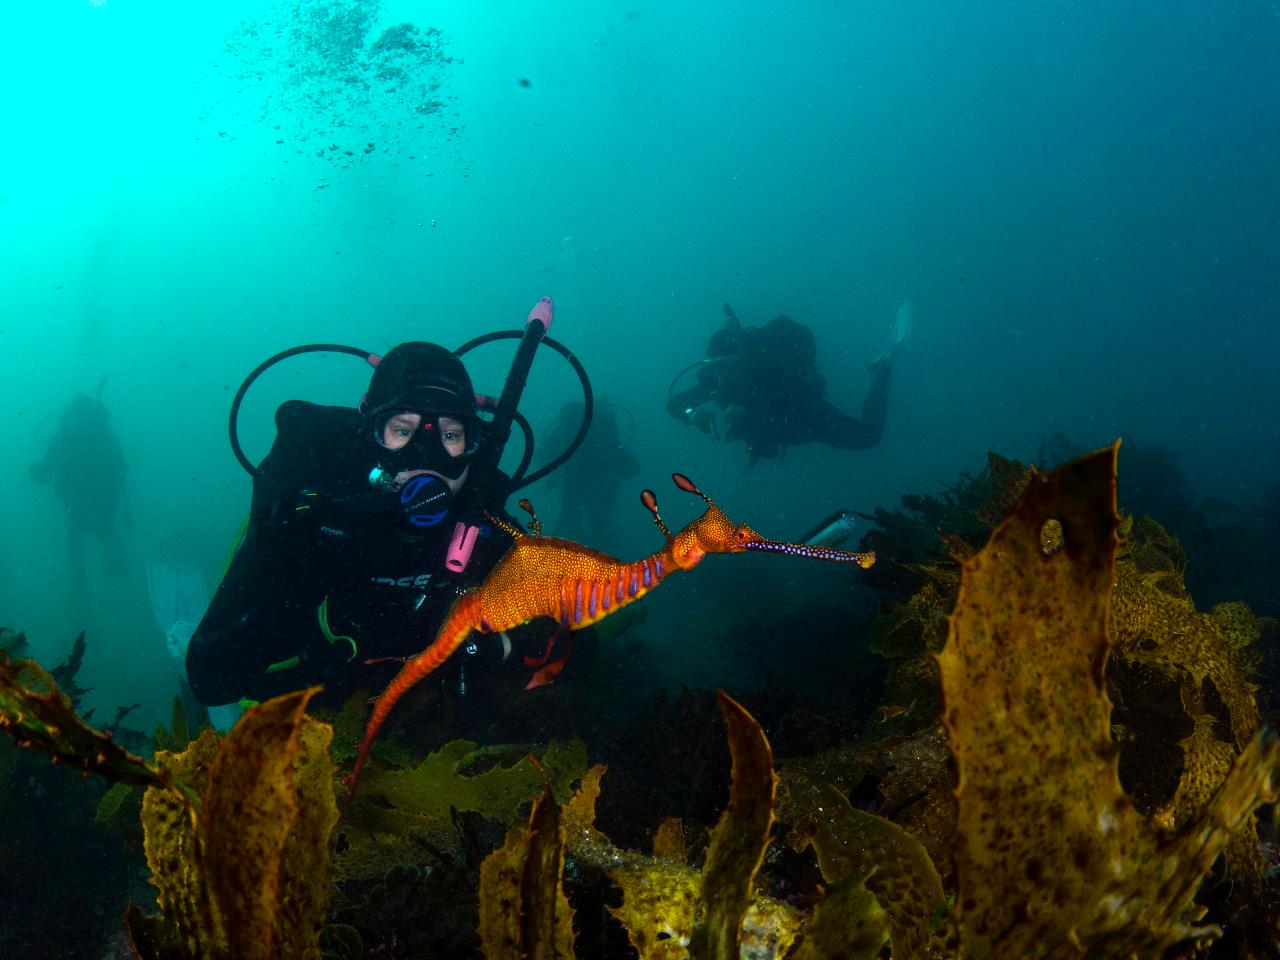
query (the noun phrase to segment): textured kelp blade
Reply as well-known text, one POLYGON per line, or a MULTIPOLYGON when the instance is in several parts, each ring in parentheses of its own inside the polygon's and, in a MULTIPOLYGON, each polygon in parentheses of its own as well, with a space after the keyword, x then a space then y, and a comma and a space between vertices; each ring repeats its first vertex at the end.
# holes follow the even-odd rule
MULTIPOLYGON (((290 833, 300 825, 300 799, 294 772, 301 747, 322 745, 327 759, 328 737, 300 738, 306 704, 317 688, 284 695, 250 709, 227 735, 210 770, 202 806, 202 848, 207 881, 223 917, 232 956, 240 960, 266 960, 277 955, 279 930, 289 924, 304 924, 308 929, 288 938, 308 944, 296 957, 318 957, 318 935, 328 883, 327 860, 328 831, 318 834, 334 817, 327 811, 301 821, 313 835, 297 837, 298 844, 320 844, 320 849, 302 858, 318 868, 311 876, 283 879, 281 870, 290 833), (303 904, 284 904, 284 893, 310 884, 313 892, 303 904), (321 907, 319 916, 291 914, 285 910, 314 910, 317 901, 321 907)), ((300 763, 307 776, 308 800, 317 801, 314 779, 319 775, 313 759, 303 756, 300 763)))
POLYGON ((828 785, 823 792, 822 805, 826 818, 819 822, 813 843, 823 877, 828 883, 839 884, 851 878, 867 877, 865 885, 887 914, 891 932, 893 955, 897 960, 915 960, 941 954, 941 946, 930 947, 933 922, 944 905, 945 895, 939 874, 924 848, 916 839, 888 820, 856 809, 841 792, 828 785))
MULTIPOLYGON (((1151 519, 1144 517, 1121 524, 1122 543, 1113 591, 1109 631, 1120 666, 1142 664, 1142 674, 1153 673, 1178 685, 1186 720, 1193 725, 1193 733, 1179 742, 1184 764, 1175 796, 1155 814, 1160 825, 1171 828, 1183 828, 1200 813, 1222 784, 1234 761, 1260 730, 1261 724, 1251 663, 1256 652, 1247 648, 1258 639, 1259 624, 1245 604, 1217 604, 1209 614, 1198 612, 1186 591, 1181 571, 1186 560, 1176 539, 1151 519)), ((1265 861, 1255 825, 1247 822, 1227 846, 1224 872, 1231 880, 1226 912, 1238 923, 1263 900, 1265 861)), ((1168 721, 1152 714, 1149 729, 1135 728, 1124 737, 1129 755, 1145 750, 1146 742, 1169 736, 1168 721)))
POLYGON ((142 807, 146 857, 162 914, 150 919, 132 907, 125 918, 140 956, 210 960, 274 957, 318 958, 318 933, 326 910, 329 878, 328 841, 337 813, 333 792, 333 766, 329 756, 330 728, 302 714, 314 688, 271 700, 247 712, 224 740, 208 727, 181 754, 157 753, 157 762, 176 786, 146 790, 142 807))
POLYGON ((601 868, 612 862, 620 862, 624 857, 623 851, 612 843, 595 825, 596 810, 595 806, 600 794, 600 782, 607 769, 607 765, 594 765, 583 774, 579 787, 562 810, 562 819, 569 851, 576 857, 601 868))
POLYGON ((481 865, 479 877, 479 929, 484 957, 488 960, 521 960, 520 936, 521 886, 524 864, 528 854, 529 832, 527 823, 517 822, 509 828, 503 845, 487 856, 481 865))
POLYGON ((522 881, 523 895, 523 908, 521 920, 522 940, 527 956, 572 959, 573 953, 572 910, 564 893, 561 881, 563 873, 563 836, 561 830, 560 811, 548 785, 534 805, 529 820, 529 848, 522 881))
MULTIPOLYGON (((567 850, 580 862, 606 871, 623 892, 622 905, 609 911, 623 924, 640 960, 682 960, 689 955, 687 946, 701 903, 702 877, 695 868, 665 860, 656 860, 617 847, 594 826, 595 807, 605 766, 594 766, 584 775, 580 788, 562 810, 567 850)), ((794 907, 758 896, 751 901, 742 924, 741 955, 753 957, 783 957, 801 929, 802 919, 794 907)))
MULTIPOLYGON (((851 875, 832 886, 814 911, 814 915, 804 929, 803 938, 787 960, 869 960, 877 955, 889 936, 888 917, 873 894, 866 887, 863 877, 851 875)), ((895 944, 893 956, 901 960, 895 944)))
POLYGON ((695 960, 730 960, 739 956, 739 934, 745 912, 752 899, 752 885, 768 844, 776 785, 770 746, 759 724, 733 699, 721 690, 718 694, 720 709, 725 719, 732 761, 732 780, 729 804, 714 830, 703 871, 703 916, 695 926, 689 952, 695 960))
POLYGON ((480 866, 480 932, 486 960, 522 960, 527 957, 573 959, 573 913, 562 888, 563 848, 559 808, 546 788, 534 805, 528 821, 515 824, 509 830, 503 847, 493 852, 480 866))
POLYGON ((68 697, 60 691, 53 677, 33 660, 14 661, 0 653, 0 727, 20 745, 36 747, 50 754, 53 761, 103 776, 109 780, 142 785, 163 785, 167 783, 162 774, 143 760, 120 747, 108 736, 87 725, 76 713, 68 697))
MULTIPOLYGON (((1185 588, 1178 572, 1158 569, 1143 573, 1143 558, 1130 551, 1131 562, 1120 565, 1112 595, 1111 632, 1118 653, 1124 660, 1145 664, 1192 687, 1193 698, 1210 683, 1228 711, 1230 725, 1221 735, 1233 739, 1241 751, 1259 730, 1261 723, 1256 697, 1257 686, 1249 681, 1248 655, 1229 640, 1227 631, 1239 628, 1239 613, 1233 622, 1230 616, 1216 608, 1213 614, 1200 613, 1182 592, 1185 588)), ((1150 521, 1140 525, 1148 537, 1153 527, 1168 536, 1150 521)), ((1137 549, 1145 554, 1151 550, 1150 541, 1137 549)))
MULTIPOLYGON (((606 871, 622 891, 623 903, 610 911, 624 926, 640 960, 681 960, 695 955, 688 943, 697 915, 706 908, 702 905, 703 878, 695 868, 666 861, 658 861, 627 853, 625 862, 606 871)), ((748 906, 741 923, 739 955, 743 957, 782 957, 795 941, 803 921, 796 910, 776 900, 757 896, 748 906)))
POLYGON ((346 840, 343 851, 334 857, 338 875, 359 880, 381 875, 394 864, 416 858, 425 843, 440 850, 461 855, 460 842, 451 811, 475 811, 503 823, 513 823, 542 790, 545 776, 558 800, 572 795, 572 783, 586 772, 586 746, 576 738, 566 743, 550 743, 536 764, 526 753, 514 762, 497 763, 476 774, 467 770, 493 758, 470 741, 458 740, 444 745, 412 769, 388 770, 375 766, 368 767, 352 805, 345 810, 341 830, 346 840))
POLYGON ((207 772, 218 754, 219 738, 209 727, 180 754, 157 752, 156 760, 182 789, 155 786, 144 791, 141 816, 145 837, 144 850, 161 914, 154 918, 142 917, 135 909, 127 914, 131 936, 140 952, 144 941, 167 957, 217 958, 226 956, 227 946, 222 924, 205 882, 202 853, 197 837, 198 823, 198 797, 207 782, 207 772), (174 951, 173 944, 182 944, 182 951, 174 951))
POLYGON ((664 862, 638 862, 609 870, 609 875, 623 891, 623 902, 618 908, 609 908, 612 914, 627 930, 629 940, 641 960, 684 960, 691 955, 688 938, 693 929, 701 894, 701 877, 695 868, 664 862))
POLYGON ((957 912, 962 955, 979 957, 1158 956, 1175 943, 1207 933, 1185 924, 1199 878, 1267 788, 1275 747, 1256 743, 1237 764, 1223 789, 1197 826, 1175 842, 1161 841, 1138 813, 1120 788, 1103 673, 1109 650, 1107 626, 1116 542, 1115 487, 1116 446, 1082 458, 1054 473, 1034 476, 1024 496, 981 552, 965 562, 947 645, 938 657, 944 691, 944 720, 957 768, 957 832, 954 853, 958 890, 957 912))
POLYGON ((574 739, 566 744, 556 743, 549 745, 537 764, 526 755, 510 766, 496 765, 482 773, 466 776, 459 771, 478 755, 475 744, 465 741, 451 742, 432 754, 417 767, 398 771, 368 770, 363 788, 365 792, 378 795, 402 812, 449 822, 451 808, 461 811, 482 811, 486 816, 509 822, 515 819, 521 807, 539 796, 546 776, 550 778, 553 794, 562 803, 572 794, 571 785, 586 769, 586 750, 582 740, 574 739))
POLYGON ((683 830, 683 823, 681 819, 676 817, 668 817, 661 822, 655 833, 653 844, 653 855, 655 859, 664 859, 679 864, 686 864, 686 848, 683 830))
POLYGON ((328 840, 339 815, 334 790, 335 765, 330 754, 332 727, 305 716, 299 729, 292 776, 297 816, 286 838, 281 861, 279 903, 274 924, 274 937, 279 957, 316 957, 318 931, 327 911, 331 868, 328 840))

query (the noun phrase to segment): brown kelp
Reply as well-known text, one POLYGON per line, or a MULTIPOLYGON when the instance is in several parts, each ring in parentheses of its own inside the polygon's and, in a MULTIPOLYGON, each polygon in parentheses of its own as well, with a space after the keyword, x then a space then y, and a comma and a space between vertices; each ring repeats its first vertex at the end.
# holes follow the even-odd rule
MULTIPOLYGON (((161 786, 168 785, 165 776, 117 744, 113 738, 89 726, 77 713, 69 696, 59 688, 56 678, 33 660, 13 660, 0 651, 0 729, 10 735, 18 745, 37 748, 49 754, 53 762, 69 765, 88 773, 96 773, 112 781, 161 786)), ((73 678, 85 648, 82 633, 78 638, 71 659, 57 670, 78 691, 73 678)))
POLYGON ((149 918, 132 906, 127 921, 136 951, 144 958, 220 960, 284 957, 319 958, 319 935, 329 898, 329 836, 337 815, 329 750, 331 728, 304 715, 315 688, 281 696, 249 710, 224 739, 208 728, 181 754, 158 753, 157 764, 169 772, 177 788, 150 788, 144 798, 142 814, 146 837, 146 853, 161 913, 149 918))
MULTIPOLYGON (((475 913, 478 944, 460 940, 450 956, 561 957, 605 955, 580 943, 583 914, 606 909, 641 959, 771 957, 799 960, 877 956, 888 942, 894 958, 1155 958, 1190 952, 1218 938, 1221 924, 1257 920, 1235 898, 1203 884, 1223 852, 1232 882, 1265 906, 1254 809, 1275 799, 1280 747, 1259 729, 1250 672, 1260 624, 1236 604, 1199 613, 1184 592, 1177 543, 1147 521, 1121 521, 1114 508, 1116 450, 1110 447, 1044 475, 1030 470, 983 543, 951 544, 954 561, 917 574, 936 596, 916 611, 941 609, 938 632, 916 634, 909 657, 935 663, 941 729, 922 707, 884 739, 776 765, 765 732, 744 706, 724 693, 717 698, 732 761, 728 801, 701 857, 702 837, 669 820, 658 827, 649 855, 614 845, 595 822, 604 766, 587 767, 585 746, 545 748, 539 766, 520 749, 452 744, 419 763, 388 743, 336 831, 329 726, 305 718, 306 692, 252 710, 222 742, 208 730, 182 752, 158 754, 144 808, 148 855, 159 893, 160 917, 129 919, 143 957, 320 956, 332 837, 343 870, 345 902, 367 891, 430 890, 424 916, 461 904, 475 913), (506 839, 489 843, 476 883, 427 887, 416 864, 448 851, 470 859, 480 841, 459 816, 458 803, 501 824, 506 839), (803 891, 775 883, 778 864, 807 857, 816 877, 803 891), (1145 750, 1176 759, 1161 781, 1132 753, 1145 750), (879 814, 858 807, 866 771, 875 771, 879 814)), ((323 930, 324 956, 345 957, 406 948, 347 914, 323 930)), ((12 708, 34 694, 26 690, 2 699, 11 732, 20 729, 12 708)), ((1267 956, 1262 938, 1237 944, 1236 956, 1267 956)), ((61 742, 50 734, 36 743, 52 751, 61 742)))
MULTIPOLYGON (((77 681, 85 647, 83 635, 70 645, 67 658, 48 672, 21 658, 28 646, 22 633, 0 629, 0 724, 7 721, 10 737, 0 737, 0 880, 0 957, 63 957, 98 956, 101 944, 120 928, 120 905, 129 893, 146 893, 137 878, 141 861, 140 844, 132 849, 116 833, 101 830, 94 820, 94 810, 103 798, 105 783, 83 775, 86 760, 92 769, 103 746, 121 761, 129 751, 111 749, 111 742, 123 746, 120 728, 109 741, 101 732, 80 728, 73 698, 53 695, 54 686, 83 692, 77 681), (56 747, 59 765, 52 765, 42 751, 56 747), (73 902, 76 909, 75 923, 63 922, 73 902), (49 880, 75 877, 74 886, 49 880), (65 735, 50 729, 50 725, 65 729, 65 735)), ((126 760, 119 768, 129 770, 129 779, 149 779, 132 768, 126 760)), ((99 769, 115 769, 115 762, 105 758, 99 769)), ((117 783, 125 793, 138 790, 117 783)))
POLYGON ((1192 903, 1200 882, 1236 832, 1252 828, 1252 813, 1258 802, 1273 799, 1280 744, 1258 737, 1248 744, 1214 795, 1174 836, 1160 830, 1140 814, 1121 787, 1105 682, 1106 661, 1119 637, 1108 629, 1119 524, 1115 506, 1115 446, 1046 475, 1034 474, 1021 500, 981 552, 963 563, 960 588, 946 646, 938 656, 944 694, 943 718, 958 771, 955 860, 960 953, 971 956, 1160 956, 1174 944, 1215 936, 1214 928, 1194 926, 1204 911, 1192 903))

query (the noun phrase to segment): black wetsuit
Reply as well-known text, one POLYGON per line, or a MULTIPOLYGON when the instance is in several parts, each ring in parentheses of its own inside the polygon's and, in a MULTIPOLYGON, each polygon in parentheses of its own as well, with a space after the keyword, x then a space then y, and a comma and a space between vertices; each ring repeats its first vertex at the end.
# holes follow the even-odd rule
MULTIPOLYGON (((861 418, 850 417, 825 399, 825 382, 816 369, 816 346, 810 329, 782 315, 757 328, 747 327, 733 331, 731 353, 707 348, 712 357, 699 368, 695 385, 670 397, 666 411, 684 422, 697 422, 697 409, 711 402, 724 411, 727 423, 726 441, 742 440, 747 445, 751 466, 759 459, 779 458, 783 447, 814 441, 845 449, 869 449, 879 442, 887 416, 891 363, 882 361, 871 366, 871 385, 863 404, 861 418)), ((713 344, 730 339, 713 336, 713 344)))
POLYGON ((403 664, 396 659, 369 665, 368 660, 407 657, 430 644, 453 599, 464 588, 478 584, 510 546, 510 537, 484 519, 482 507, 505 517, 494 504, 469 504, 465 484, 448 518, 434 527, 412 528, 399 513, 397 496, 371 488, 366 479, 373 462, 364 419, 356 410, 291 401, 278 409, 276 442, 259 469, 244 537, 189 646, 187 664, 190 685, 200 701, 211 706, 247 697, 259 699, 320 682, 331 692, 381 688, 403 664), (480 530, 470 561, 460 575, 444 569, 449 540, 459 519, 475 524, 480 530), (351 660, 351 643, 327 639, 320 625, 320 607, 324 603, 332 636, 352 636, 356 650, 351 660))

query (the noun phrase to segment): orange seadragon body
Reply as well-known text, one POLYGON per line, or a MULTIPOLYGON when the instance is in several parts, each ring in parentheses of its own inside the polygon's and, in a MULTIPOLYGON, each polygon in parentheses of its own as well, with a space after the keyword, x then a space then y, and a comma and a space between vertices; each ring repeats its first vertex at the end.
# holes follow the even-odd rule
POLYGON ((625 562, 572 541, 542 535, 535 519, 533 537, 495 518, 490 518, 514 538, 514 543, 479 587, 457 598, 434 640, 422 653, 408 661, 375 702, 352 774, 345 780, 353 794, 371 745, 394 705, 412 687, 446 661, 473 632, 490 633, 508 630, 539 617, 552 617, 572 631, 589 626, 646 595, 673 571, 694 568, 707 554, 763 551, 848 563, 868 569, 875 561, 875 553, 853 553, 827 548, 765 539, 748 526, 734 523, 686 477, 673 474, 677 486, 702 498, 709 505, 704 514, 673 535, 661 520, 653 493, 645 489, 640 498, 667 539, 665 548, 639 561, 625 562))

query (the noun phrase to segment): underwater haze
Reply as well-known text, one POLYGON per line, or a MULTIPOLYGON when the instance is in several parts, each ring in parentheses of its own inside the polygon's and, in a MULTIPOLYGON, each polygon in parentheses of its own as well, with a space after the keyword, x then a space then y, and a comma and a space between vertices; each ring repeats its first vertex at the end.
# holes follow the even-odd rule
MULTIPOLYGON (((691 518, 697 504, 669 485, 672 470, 688 474, 731 514, 771 536, 796 537, 833 509, 892 507, 905 492, 931 492, 984 465, 987 450, 1030 461, 1056 433, 1085 450, 1122 437, 1121 486, 1129 448, 1166 448, 1195 496, 1249 507, 1261 501, 1280 468, 1280 179, 1280 6, 1271 2, 775 2, 237 2, 177 5, 149 0, 48 0, 7 6, 0 44, 0 321, 6 358, 0 421, 12 455, 0 482, 4 513, 0 624, 27 631, 36 658, 55 664, 86 629, 88 704, 108 718, 115 706, 139 702, 144 730, 166 712, 176 679, 148 601, 146 564, 192 563, 215 584, 248 505, 249 483, 227 444, 227 409, 240 382, 265 357, 296 344, 331 341, 379 352, 414 338, 455 346, 494 329, 518 329, 539 296, 555 298, 554 336, 572 349, 617 409, 640 472, 619 495, 609 551, 633 558, 660 543, 635 494, 653 487, 672 526, 691 518), (830 400, 856 413, 900 302, 913 304, 916 325, 895 366, 886 433, 871 451, 805 445, 749 468, 743 446, 721 444, 665 415, 669 383, 702 354, 728 302, 746 325, 786 314, 813 329, 830 400), (29 474, 74 395, 100 390, 128 466, 120 555, 106 557, 90 537, 84 583, 70 576, 62 504, 29 474)), ((246 453, 257 461, 271 445, 274 407, 287 398, 357 404, 369 372, 350 356, 305 356, 273 368, 248 396, 239 422, 246 453)), ((521 407, 542 436, 578 388, 563 361, 543 350, 521 407)), ((497 395, 513 350, 509 340, 467 358, 480 391, 497 395)), ((716 581, 683 583, 651 600, 656 623, 677 622, 716 581)), ((549 532, 574 530, 548 490, 532 487, 549 532)), ((676 680, 716 684, 716 664, 692 660, 676 680)))

